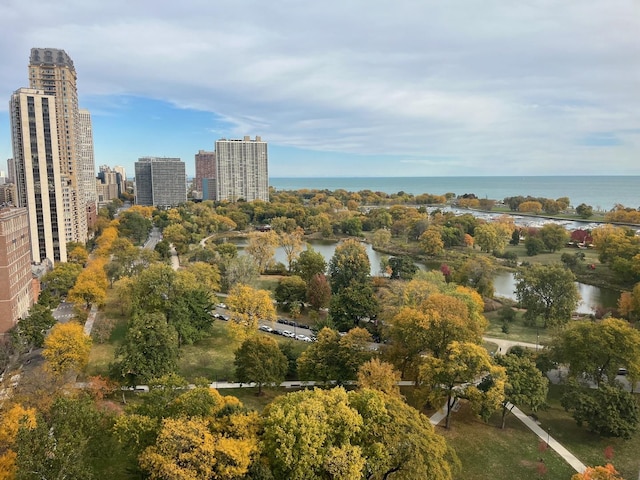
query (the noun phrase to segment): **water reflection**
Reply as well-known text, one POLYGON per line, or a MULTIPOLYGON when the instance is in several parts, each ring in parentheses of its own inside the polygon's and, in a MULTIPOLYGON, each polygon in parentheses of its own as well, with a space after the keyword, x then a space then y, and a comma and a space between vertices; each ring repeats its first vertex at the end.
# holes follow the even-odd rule
MULTIPOLYGON (((594 313, 594 310, 599 307, 608 308, 616 308, 620 293, 615 290, 603 288, 576 282, 581 297, 581 301, 576 310, 578 313, 585 314, 594 313)), ((513 272, 499 272, 494 278, 494 282, 495 296, 515 300, 516 279, 513 272)))

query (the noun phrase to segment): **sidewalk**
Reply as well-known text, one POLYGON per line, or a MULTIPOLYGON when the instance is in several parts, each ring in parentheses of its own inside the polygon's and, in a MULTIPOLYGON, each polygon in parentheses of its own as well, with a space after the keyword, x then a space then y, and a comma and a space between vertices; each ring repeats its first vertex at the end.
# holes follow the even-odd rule
MULTIPOLYGON (((586 466, 561 444, 550 436, 549 432, 544 430, 531 418, 514 405, 508 402, 507 406, 516 417, 528 428, 564 459, 567 463, 579 473, 583 473, 586 469, 586 466)), ((430 417, 430 421, 432 425, 437 426, 446 416, 448 410, 446 405, 430 417)))

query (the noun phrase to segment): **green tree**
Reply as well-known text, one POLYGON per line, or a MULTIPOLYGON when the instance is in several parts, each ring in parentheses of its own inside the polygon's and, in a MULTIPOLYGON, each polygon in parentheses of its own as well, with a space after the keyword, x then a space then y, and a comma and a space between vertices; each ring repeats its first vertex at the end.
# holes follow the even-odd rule
POLYGON ((418 269, 415 263, 411 257, 406 255, 404 256, 394 257, 390 257, 388 261, 388 265, 391 269, 391 279, 401 279, 406 280, 411 279, 418 269))
POLYGON ((336 325, 341 330, 348 330, 354 326, 359 324, 362 319, 375 317, 380 309, 372 287, 370 283, 358 284, 354 283, 342 289, 336 293, 332 294, 329 305, 329 313, 336 325))
POLYGON ((618 386, 604 385, 594 390, 581 387, 574 384, 565 393, 561 399, 562 407, 571 413, 578 426, 587 425, 588 430, 604 437, 618 437, 629 439, 637 431, 640 420, 640 408, 633 394, 625 391, 618 386))
POLYGON ((296 275, 284 277, 279 281, 275 291, 275 298, 277 302, 284 305, 296 302, 302 302, 306 299, 307 285, 303 279, 296 275))
POLYGON ((626 367, 633 384, 640 376, 640 332, 623 319, 608 318, 599 322, 583 321, 572 322, 564 329, 557 334, 552 344, 552 355, 556 361, 569 365, 569 375, 574 378, 578 378, 585 374, 598 385, 606 381, 613 386, 619 367, 626 367))
POLYGON ((543 240, 537 236, 531 235, 527 235, 525 241, 525 245, 526 251, 528 256, 534 256, 539 254, 543 252, 545 248, 545 244, 543 240))
POLYGON ((372 358, 374 353, 369 347, 372 339, 370 334, 363 328, 354 328, 341 337, 335 330, 324 328, 317 334, 317 340, 306 350, 301 354, 298 360, 298 372, 301 379, 323 381, 321 382, 334 381, 341 383, 347 380, 355 380, 360 366, 372 358))
POLYGON ((58 299, 67 295, 69 291, 74 285, 79 275, 82 270, 82 266, 74 263, 57 263, 53 270, 44 275, 42 279, 42 285, 43 291, 49 291, 53 297, 58 299))
POLYGON ((177 334, 179 347, 185 344, 191 344, 200 339, 210 332, 212 324, 211 312, 214 308, 209 291, 202 288, 186 289, 181 292, 168 304, 166 312, 167 322, 175 328, 177 334))
POLYGON ((12 333, 16 341, 27 349, 30 349, 34 347, 39 348, 43 346, 46 332, 57 323, 53 316, 49 307, 38 304, 34 304, 29 310, 29 316, 19 321, 12 333))
POLYGON ((524 316, 525 320, 531 325, 536 325, 540 317, 545 328, 551 325, 563 325, 570 319, 571 315, 576 308, 580 299, 575 280, 574 274, 560 265, 543 265, 538 264, 519 270, 516 274, 516 297, 522 307, 526 309, 524 316))
POLYGON ((118 218, 119 222, 118 229, 122 236, 126 237, 132 240, 135 244, 139 245, 146 241, 152 228, 152 222, 150 219, 146 218, 140 213, 129 209, 121 212, 118 218))
POLYGON ((576 213, 582 218, 587 219, 593 216, 593 209, 591 206, 584 204, 586 203, 582 203, 576 207, 576 213))
POLYGON ((262 394, 262 386, 272 384, 279 385, 284 379, 288 369, 288 360, 279 348, 278 343, 274 339, 263 336, 255 336, 246 339, 235 353, 235 357, 236 375, 238 380, 244 383, 255 382, 258 387, 258 395, 262 394))
POLYGON ((569 233, 563 226, 553 223, 548 223, 539 230, 540 237, 548 251, 554 252, 564 247, 569 239, 569 233))
POLYGON ((116 363, 114 367, 114 373, 119 377, 125 380, 127 384, 132 385, 175 371, 179 354, 177 334, 174 327, 168 324, 164 315, 158 312, 135 315, 131 320, 123 342, 116 350, 116 363))
POLYGON ((459 461, 453 449, 449 447, 443 437, 436 433, 428 418, 406 403, 398 395, 386 395, 382 392, 365 389, 348 393, 350 404, 363 417, 363 427, 358 437, 358 444, 362 449, 366 461, 363 478, 374 480, 382 480, 388 478, 429 479, 452 479, 459 470, 459 461))
POLYGON ((329 274, 332 291, 334 294, 339 292, 352 284, 359 285, 367 284, 370 279, 370 272, 371 268, 370 261, 365 248, 361 243, 356 240, 351 239, 343 242, 337 247, 329 263, 329 274))
POLYGON ((505 427, 506 414, 511 411, 514 405, 522 405, 526 406, 535 412, 539 408, 545 404, 548 391, 548 380, 536 366, 536 364, 528 357, 509 354, 504 356, 500 355, 496 357, 496 363, 505 368, 506 376, 506 381, 504 389, 505 399, 503 403, 501 429, 505 427))
POLYGON ((320 274, 324 275, 326 273, 327 265, 323 255, 319 252, 315 251, 309 244, 306 250, 302 251, 298 257, 298 258, 293 261, 292 269, 292 273, 299 276, 308 283, 314 275, 320 274))
POLYGON ((92 480, 98 478, 125 478, 127 465, 122 462, 123 451, 111 433, 114 419, 106 410, 99 410, 91 399, 82 395, 78 397, 64 396, 56 398, 50 410, 37 418, 37 426, 33 429, 21 428, 18 434, 16 445, 16 455, 17 479, 24 480, 58 479, 71 478, 92 480))
POLYGON ((319 480, 329 478, 339 478, 345 480, 357 480, 361 478, 365 462, 360 448, 356 446, 357 437, 363 426, 362 416, 349 405, 347 393, 340 388, 330 390, 306 390, 292 393, 278 397, 269 405, 264 414, 264 432, 263 437, 264 453, 268 458, 275 478, 285 478, 291 480, 319 480))

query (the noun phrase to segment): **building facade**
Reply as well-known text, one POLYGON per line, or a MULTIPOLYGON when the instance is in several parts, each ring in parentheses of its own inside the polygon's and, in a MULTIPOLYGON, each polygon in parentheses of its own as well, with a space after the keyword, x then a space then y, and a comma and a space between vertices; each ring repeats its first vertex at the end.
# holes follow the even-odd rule
POLYGON ((55 98, 39 90, 22 88, 13 94, 10 103, 13 155, 16 173, 17 206, 27 208, 32 257, 33 263, 40 263, 47 259, 53 262, 67 260, 64 221, 65 215, 64 211, 65 205, 59 157, 56 106, 55 98))
POLYGON ((0 333, 4 333, 11 329, 17 323, 19 319, 27 316, 28 312, 34 301, 33 285, 31 263, 31 248, 29 234, 29 225, 27 212, 26 208, 6 207, 0 207, 0 333))
POLYGON ((135 188, 136 204, 141 205, 163 207, 176 206, 186 201, 186 174, 185 163, 178 158, 152 157, 141 157, 135 164, 135 188))
POLYGON ((198 192, 203 192, 203 179, 215 179, 215 168, 216 170, 215 160, 216 156, 215 152, 200 150, 195 156, 195 165, 196 175, 194 181, 194 190, 198 192))
POLYGON ((90 229, 95 226, 97 219, 97 194, 95 178, 95 170, 94 149, 91 118, 90 112, 85 109, 79 109, 78 114, 78 179, 79 191, 83 198, 87 221, 87 227, 90 229))
POLYGON ((103 206, 115 199, 119 198, 123 191, 123 186, 122 175, 118 172, 106 165, 100 166, 98 176, 96 180, 96 184, 98 196, 98 202, 99 206, 103 206))
POLYGON ((54 96, 57 118, 59 158, 65 208, 64 228, 66 241, 86 242, 88 229, 85 187, 95 192, 95 181, 90 186, 83 181, 83 170, 80 149, 80 117, 78 103, 76 71, 72 60, 64 50, 47 48, 31 48, 29 67, 29 83, 31 88, 41 90, 47 95, 54 96))
POLYGON ((247 201, 261 200, 266 202, 269 200, 267 143, 262 141, 258 135, 253 141, 246 135, 243 140, 233 140, 221 139, 216 142, 215 161, 216 167, 215 171, 216 197, 210 200, 220 201, 225 200, 234 202, 240 199, 247 201))

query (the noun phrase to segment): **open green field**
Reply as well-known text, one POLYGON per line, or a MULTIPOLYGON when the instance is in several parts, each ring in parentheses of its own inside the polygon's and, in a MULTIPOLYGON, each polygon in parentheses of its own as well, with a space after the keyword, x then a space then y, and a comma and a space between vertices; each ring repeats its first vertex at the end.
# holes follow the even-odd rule
POLYGON ((613 447, 614 455, 611 462, 625 479, 637 479, 640 472, 640 430, 629 440, 603 438, 589 432, 583 427, 578 427, 574 420, 560 405, 560 399, 564 390, 562 385, 551 385, 549 390, 548 403, 550 408, 536 412, 542 428, 551 432, 552 436, 562 444, 584 463, 591 466, 604 464, 608 463, 604 455, 605 448, 609 446, 613 447))
POLYGON ((486 312, 485 316, 489 322, 489 326, 485 334, 485 336, 509 340, 526 342, 534 344, 538 342, 542 344, 548 343, 551 339, 553 333, 548 329, 531 327, 524 325, 523 315, 522 311, 516 311, 516 319, 512 322, 508 323, 509 333, 502 332, 503 322, 498 316, 497 310, 492 312, 486 312))
POLYGON ((455 413, 451 425, 451 429, 447 430, 439 426, 435 430, 445 437, 450 445, 455 449, 462 464, 462 471, 455 477, 460 480, 511 480, 544 478, 569 480, 575 472, 563 459, 550 449, 540 451, 541 440, 513 416, 507 419, 505 430, 499 429, 500 421, 499 415, 494 416, 487 425, 475 417, 464 403, 459 412, 455 413), (539 476, 538 468, 542 457, 547 472, 543 477, 539 476))

